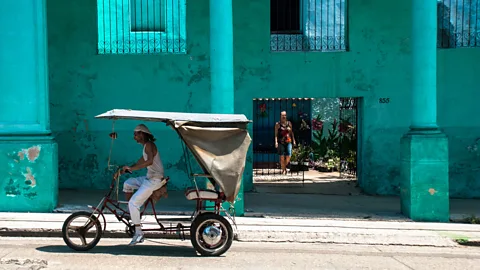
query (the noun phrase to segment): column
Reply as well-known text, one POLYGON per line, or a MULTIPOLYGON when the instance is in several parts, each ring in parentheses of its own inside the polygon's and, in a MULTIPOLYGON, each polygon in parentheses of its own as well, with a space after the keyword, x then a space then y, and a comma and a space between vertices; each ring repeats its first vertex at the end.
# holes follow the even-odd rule
MULTIPOLYGON (((234 114, 234 83, 233 60, 233 31, 232 8, 232 0, 210 0, 210 60, 211 88, 211 113, 219 113, 234 114)), ((243 179, 242 185, 235 204, 236 215, 244 215, 243 189, 243 179)))
POLYGON ((211 109, 212 113, 234 113, 234 84, 233 61, 233 32, 232 9, 232 0, 210 0, 210 62, 211 84, 211 109))
POLYGON ((0 100, 0 162, 6 168, 0 171, 0 211, 41 212, 50 212, 56 207, 58 192, 57 146, 51 137, 49 111, 48 65, 47 46, 46 0, 1 0, 0 5, 0 25, 10 25, 3 30, 3 37, 0 43, 0 89, 2 96, 0 100))
POLYGON ((404 215, 416 221, 432 221, 449 222, 449 214, 448 139, 437 127, 437 108, 436 104, 437 96, 436 78, 437 70, 437 48, 436 44, 437 36, 437 0, 412 0, 413 7, 412 40, 412 115, 410 131, 401 138, 401 170, 402 174, 401 183, 401 208, 404 215))

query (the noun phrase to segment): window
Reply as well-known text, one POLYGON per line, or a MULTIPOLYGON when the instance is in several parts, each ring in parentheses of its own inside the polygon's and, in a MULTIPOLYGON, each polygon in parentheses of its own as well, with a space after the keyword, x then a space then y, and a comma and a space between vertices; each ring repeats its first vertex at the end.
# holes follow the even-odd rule
POLYGON ((271 41, 270 43, 272 51, 346 51, 346 0, 270 0, 270 13, 271 41))
POLYGON ((130 0, 131 8, 130 6, 131 30, 133 32, 151 31, 152 32, 165 32, 166 16, 165 0, 130 0))
POLYGON ((480 0, 437 0, 437 18, 438 22, 437 33, 437 47, 442 48, 473 47, 480 47, 480 0))
POLYGON ((300 0, 271 0, 271 33, 290 34, 301 34, 301 30, 300 21, 301 23, 300 14, 300 0))
POLYGON ((98 30, 98 54, 152 54, 165 53, 182 54, 186 53, 186 0, 97 0, 98 30))

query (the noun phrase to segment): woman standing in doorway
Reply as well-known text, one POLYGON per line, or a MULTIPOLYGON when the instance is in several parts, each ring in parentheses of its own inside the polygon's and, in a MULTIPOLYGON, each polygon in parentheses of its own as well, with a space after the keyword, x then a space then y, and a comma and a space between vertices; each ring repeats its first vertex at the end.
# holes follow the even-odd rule
POLYGON ((280 121, 275 124, 275 146, 278 150, 280 158, 280 162, 282 174, 287 174, 286 166, 289 164, 292 151, 292 140, 294 147, 296 143, 293 132, 293 128, 291 122, 287 120, 286 110, 281 112, 281 117, 280 121))

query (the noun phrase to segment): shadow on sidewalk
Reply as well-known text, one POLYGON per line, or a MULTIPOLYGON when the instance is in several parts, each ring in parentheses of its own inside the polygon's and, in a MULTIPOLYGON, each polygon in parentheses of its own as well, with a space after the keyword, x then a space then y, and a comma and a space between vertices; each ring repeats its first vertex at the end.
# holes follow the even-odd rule
POLYGON ((61 253, 78 254, 84 253, 97 254, 124 255, 137 256, 151 256, 174 257, 199 257, 194 248, 180 245, 174 245, 154 240, 145 240, 146 242, 132 247, 127 245, 130 239, 125 239, 125 245, 114 245, 110 246, 102 245, 97 246, 86 252, 81 252, 70 249, 67 245, 54 245, 39 247, 36 249, 41 252, 63 254, 61 253))

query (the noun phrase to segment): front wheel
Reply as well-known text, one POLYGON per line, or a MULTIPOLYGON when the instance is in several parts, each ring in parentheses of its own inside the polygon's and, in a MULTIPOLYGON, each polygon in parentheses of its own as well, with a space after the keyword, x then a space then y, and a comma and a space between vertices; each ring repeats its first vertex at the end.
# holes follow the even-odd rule
POLYGON ((226 252, 231 246, 233 242, 233 230, 229 222, 223 217, 214 213, 207 213, 199 215, 192 223, 190 230, 191 242, 197 252, 204 256, 219 256, 226 252))
POLYGON ((63 225, 62 232, 63 239, 67 246, 77 251, 86 251, 91 249, 97 245, 101 238, 102 234, 102 229, 101 224, 97 217, 93 214, 89 212, 85 211, 80 211, 72 214, 66 219, 63 225), (76 243, 72 236, 76 234, 79 237, 80 243, 76 243), (91 242, 87 240, 91 238, 91 242))

